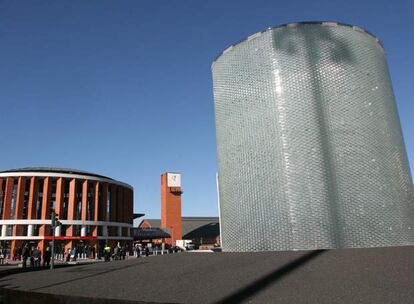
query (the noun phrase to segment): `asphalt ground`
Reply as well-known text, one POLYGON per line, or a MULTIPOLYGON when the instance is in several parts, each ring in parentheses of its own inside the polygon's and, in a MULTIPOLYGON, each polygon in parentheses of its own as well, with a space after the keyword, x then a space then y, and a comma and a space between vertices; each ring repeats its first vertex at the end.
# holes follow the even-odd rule
POLYGON ((181 253, 105 263, 98 263, 31 272, 0 275, 0 291, 2 303, 189 303, 377 303, 414 303, 414 246, 404 247, 284 252, 240 253, 181 253))

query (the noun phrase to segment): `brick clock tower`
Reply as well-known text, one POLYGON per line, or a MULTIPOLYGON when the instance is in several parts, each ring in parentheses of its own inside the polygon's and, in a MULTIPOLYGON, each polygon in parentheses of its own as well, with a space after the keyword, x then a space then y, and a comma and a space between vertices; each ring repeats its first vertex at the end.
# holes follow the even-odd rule
POLYGON ((166 244, 175 245, 175 241, 182 239, 182 226, 181 203, 181 196, 182 192, 181 187, 181 174, 177 173, 172 173, 166 172, 161 175, 161 228, 166 228, 170 232, 171 238, 166 240, 166 244))

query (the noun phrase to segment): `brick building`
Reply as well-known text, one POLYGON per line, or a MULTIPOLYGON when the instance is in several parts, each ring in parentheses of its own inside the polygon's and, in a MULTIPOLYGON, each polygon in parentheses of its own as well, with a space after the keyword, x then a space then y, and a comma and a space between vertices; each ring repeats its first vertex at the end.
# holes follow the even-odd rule
POLYGON ((181 196, 183 192, 181 185, 181 173, 176 173, 166 172, 161 175, 160 188, 161 186, 161 219, 143 219, 134 231, 135 240, 144 240, 146 235, 148 241, 159 243, 164 242, 170 245, 175 245, 177 240, 185 239, 192 240, 197 247, 202 246, 212 247, 220 242, 219 217, 182 217, 181 196))
MULTIPOLYGON (((211 248, 220 243, 219 217, 182 217, 181 220, 182 235, 182 239, 188 240, 192 240, 193 244, 197 247, 207 247, 211 248)), ((137 229, 146 232, 144 231, 150 228, 157 228, 161 227, 162 220, 158 219, 143 219, 140 223, 137 229)), ((155 242, 161 242, 162 239, 151 238, 151 240, 155 242)), ((164 228, 167 233, 169 230, 164 228)), ((165 238, 167 240, 169 239, 165 238)))
POLYGON ((118 242, 129 246, 132 240, 131 231, 134 216, 133 211, 133 188, 129 185, 104 176, 88 172, 70 169, 50 168, 38 167, 40 168, 26 168, 9 170, 0 172, 0 221, 1 233, 0 240, 3 247, 9 248, 12 254, 15 247, 19 247, 26 243, 39 246, 43 252, 52 237, 50 213, 54 207, 62 224, 55 231, 56 242, 62 251, 75 246, 86 245, 97 250, 107 242, 113 245, 118 242))

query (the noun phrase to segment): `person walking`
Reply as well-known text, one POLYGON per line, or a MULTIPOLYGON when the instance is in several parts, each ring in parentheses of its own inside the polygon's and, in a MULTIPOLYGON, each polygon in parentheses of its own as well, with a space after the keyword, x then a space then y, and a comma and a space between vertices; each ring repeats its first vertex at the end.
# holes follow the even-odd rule
POLYGON ((72 261, 76 261, 76 257, 77 253, 76 247, 73 247, 70 253, 70 260, 72 261))
POLYGON ((51 258, 51 254, 50 247, 47 247, 43 255, 43 266, 48 266, 49 268, 51 258))
POLYGON ((106 246, 104 248, 104 252, 105 262, 109 262, 110 260, 111 248, 107 243, 106 246))
POLYGON ((33 252, 34 252, 35 248, 33 245, 30 250, 30 256, 29 254, 30 260, 30 267, 33 268, 35 267, 33 252))
POLYGON ((18 253, 17 251, 18 255, 18 260, 21 261, 22 253, 22 248, 21 245, 18 249, 18 253))
POLYGON ((122 260, 123 258, 124 250, 123 252, 124 248, 122 246, 118 249, 119 251, 118 250, 119 260, 122 260))
POLYGON ((123 246, 121 248, 121 256, 122 260, 125 260, 126 256, 126 248, 127 247, 123 246))
POLYGON ((40 251, 37 247, 33 250, 32 254, 33 260, 33 267, 40 267, 40 263, 41 255, 40 251))
POLYGON ((113 256, 114 260, 118 260, 119 258, 119 248, 120 247, 116 246, 114 248, 114 258, 113 256))
POLYGON ((27 260, 30 256, 30 250, 28 244, 26 243, 23 248, 22 251, 22 258, 23 262, 22 267, 25 268, 27 267, 27 260))
POLYGON ((5 256, 4 251, 2 247, 0 247, 0 264, 4 264, 5 256))
POLYGON ((135 246, 136 257, 139 258, 141 253, 141 249, 139 245, 137 243, 135 246))
POLYGON ((66 262, 70 262, 71 249, 69 247, 66 253, 66 262))
POLYGON ((18 249, 16 246, 13 251, 13 256, 12 260, 15 261, 17 260, 18 254, 18 249))
POLYGON ((148 257, 149 255, 149 249, 148 244, 145 248, 145 256, 148 257))

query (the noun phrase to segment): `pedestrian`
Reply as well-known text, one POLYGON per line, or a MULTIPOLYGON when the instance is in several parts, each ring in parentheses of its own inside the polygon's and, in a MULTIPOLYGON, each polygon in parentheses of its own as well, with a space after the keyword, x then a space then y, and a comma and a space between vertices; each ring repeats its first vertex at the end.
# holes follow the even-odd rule
POLYGON ((136 257, 139 258, 141 253, 141 249, 139 245, 137 243, 135 246, 136 257))
POLYGON ((126 256, 126 248, 127 247, 123 246, 121 248, 121 255, 123 260, 125 260, 126 256))
POLYGON ((0 247, 0 248, 0 264, 4 264, 4 258, 5 260, 4 251, 2 247, 0 247))
POLYGON ((40 267, 40 262, 41 256, 40 251, 37 247, 35 248, 34 249, 32 253, 33 261, 33 267, 40 267))
POLYGON ((122 260, 123 258, 124 252, 124 248, 121 246, 119 249, 119 259, 122 260))
POLYGON ((114 260, 118 260, 119 258, 119 248, 120 247, 116 246, 114 248, 114 260))
POLYGON ((23 268, 26 268, 27 266, 27 259, 29 258, 30 254, 30 250, 28 244, 26 243, 22 250, 22 252, 23 268))
POLYGON ((33 245, 30 250, 30 267, 33 268, 35 267, 33 252, 34 252, 35 248, 33 245))
POLYGON ((21 245, 18 249, 18 260, 20 261, 21 260, 22 252, 22 248, 21 245))
POLYGON ((149 248, 147 244, 145 248, 145 254, 147 258, 149 255, 149 248))
POLYGON ((39 256, 38 267, 42 266, 41 265, 42 257, 42 252, 40 248, 41 247, 37 247, 37 248, 39 252, 39 256))
POLYGON ((16 246, 13 251, 13 256, 12 260, 15 261, 17 260, 18 256, 18 249, 16 246))
POLYGON ((43 255, 43 266, 48 266, 50 265, 51 255, 50 247, 47 247, 43 255))
POLYGON ((77 251, 75 246, 74 249, 73 247, 70 253, 70 260, 72 261, 76 261, 76 255, 77 251))
POLYGON ((107 243, 104 248, 104 252, 105 262, 109 262, 110 260, 111 248, 107 243))

